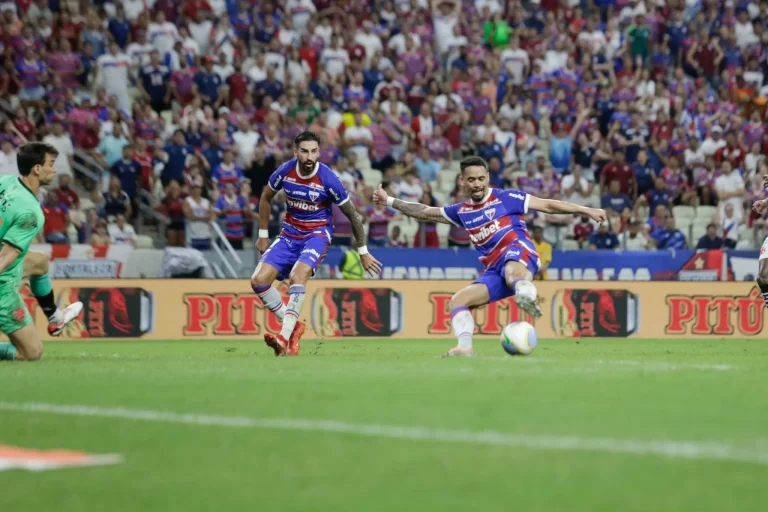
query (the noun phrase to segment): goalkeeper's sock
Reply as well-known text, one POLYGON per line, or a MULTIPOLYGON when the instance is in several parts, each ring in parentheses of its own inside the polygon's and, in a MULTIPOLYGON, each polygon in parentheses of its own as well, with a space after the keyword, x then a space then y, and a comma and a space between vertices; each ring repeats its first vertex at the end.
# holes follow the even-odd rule
POLYGON ((289 289, 289 300, 285 313, 280 334, 285 340, 288 340, 292 334, 300 313, 302 309, 306 291, 304 285, 291 285, 289 289))
POLYGON ((267 285, 260 287, 252 286, 253 290, 260 298, 264 306, 275 314, 276 317, 282 322, 284 318, 287 307, 283 302, 280 293, 271 285, 267 285))
POLYGON ((17 349, 12 343, 8 342, 3 342, 5 343, 0 343, 0 361, 7 360, 11 361, 16 359, 16 353, 17 349))
POLYGON ((768 306, 768 283, 762 285, 759 281, 758 284, 761 293, 767 308, 768 306))
POLYGON ((451 312, 451 320, 454 332, 458 340, 458 347, 461 349, 472 349, 472 338, 475 327, 474 319, 468 307, 464 306, 455 308, 451 312))
POLYGON ((30 288, 38 303, 48 319, 50 323, 59 323, 63 320, 63 316, 56 305, 54 296, 52 283, 48 273, 38 276, 30 276, 30 288))

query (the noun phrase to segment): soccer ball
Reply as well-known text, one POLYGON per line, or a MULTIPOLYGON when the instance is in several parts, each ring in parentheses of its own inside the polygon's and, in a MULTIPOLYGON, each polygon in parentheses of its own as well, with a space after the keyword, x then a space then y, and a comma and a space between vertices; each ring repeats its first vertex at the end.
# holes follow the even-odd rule
POLYGON ((502 348, 510 355, 528 355, 537 347, 537 334, 534 326, 527 322, 514 322, 506 326, 503 330, 500 337, 502 348))

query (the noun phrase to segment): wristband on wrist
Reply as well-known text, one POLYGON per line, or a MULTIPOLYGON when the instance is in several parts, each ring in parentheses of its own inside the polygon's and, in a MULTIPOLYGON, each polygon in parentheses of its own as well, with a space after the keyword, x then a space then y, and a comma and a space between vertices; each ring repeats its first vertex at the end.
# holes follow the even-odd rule
POLYGON ((268 229, 259 229, 258 234, 258 238, 269 238, 269 234, 268 229))
POLYGON ((392 206, 394 202, 394 198, 392 197, 388 197, 386 203, 386 205, 390 207, 392 206))
POLYGON ((361 246, 357 248, 359 255, 365 255, 369 254, 369 252, 367 248, 367 246, 361 246))

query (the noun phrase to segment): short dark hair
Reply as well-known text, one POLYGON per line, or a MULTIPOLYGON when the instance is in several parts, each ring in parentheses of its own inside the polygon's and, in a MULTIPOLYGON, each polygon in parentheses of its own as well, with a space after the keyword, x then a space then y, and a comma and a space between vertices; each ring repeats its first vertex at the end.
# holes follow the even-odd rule
POLYGON ((460 164, 460 168, 462 173, 464 172, 466 168, 474 166, 478 166, 483 167, 488 172, 488 163, 482 158, 478 156, 468 156, 461 160, 460 164))
POLYGON ((713 228, 717 229, 717 225, 715 223, 711 223, 707 225, 707 230, 711 229, 709 228, 713 228))
POLYGON ((295 138, 294 143, 297 148, 302 142, 308 142, 313 141, 320 145, 320 138, 314 133, 310 131, 305 131, 300 134, 295 138))
POLYGON ((59 154, 58 150, 48 144, 40 142, 33 142, 22 145, 19 149, 17 155, 17 163, 20 176, 28 176, 36 165, 45 165, 47 155, 52 155, 55 159, 59 154))

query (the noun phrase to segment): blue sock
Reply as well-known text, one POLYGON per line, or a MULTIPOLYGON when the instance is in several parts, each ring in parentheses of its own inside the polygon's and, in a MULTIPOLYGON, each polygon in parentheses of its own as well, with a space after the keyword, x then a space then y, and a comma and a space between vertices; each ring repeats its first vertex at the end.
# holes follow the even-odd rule
POLYGON ((15 360, 16 356, 16 347, 12 343, 8 342, 3 342, 5 343, 0 343, 0 361, 5 360, 11 360, 9 361, 15 360))

